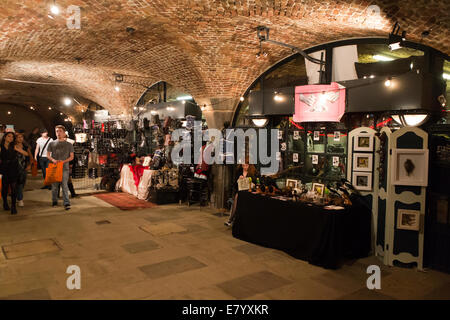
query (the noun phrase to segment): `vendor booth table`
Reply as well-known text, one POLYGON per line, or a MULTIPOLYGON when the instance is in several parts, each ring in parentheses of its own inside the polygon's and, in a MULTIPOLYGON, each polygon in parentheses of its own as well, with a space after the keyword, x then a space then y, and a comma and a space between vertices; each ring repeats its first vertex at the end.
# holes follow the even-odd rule
POLYGON ((337 210, 327 210, 322 206, 300 202, 286 201, 244 191, 238 193, 238 200, 232 232, 233 236, 239 239, 267 247, 281 250, 296 258, 305 260, 312 264, 333 269, 338 268, 344 259, 360 258, 368 256, 371 248, 371 211, 355 200, 352 206, 337 210))

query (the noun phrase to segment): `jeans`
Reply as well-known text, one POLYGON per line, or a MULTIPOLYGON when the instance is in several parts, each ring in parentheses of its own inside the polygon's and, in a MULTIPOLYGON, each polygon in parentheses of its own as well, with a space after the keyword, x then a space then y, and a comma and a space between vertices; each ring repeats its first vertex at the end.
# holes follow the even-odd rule
POLYGON ((58 198, 58 191, 61 184, 62 184, 63 202, 65 206, 70 205, 69 196, 68 182, 69 178, 69 170, 63 170, 63 176, 62 183, 53 183, 52 186, 52 200, 53 202, 57 202, 58 198))
POLYGON ((44 180, 45 180, 46 172, 46 170, 49 164, 49 161, 47 157, 39 157, 39 164, 42 170, 42 172, 44 180))

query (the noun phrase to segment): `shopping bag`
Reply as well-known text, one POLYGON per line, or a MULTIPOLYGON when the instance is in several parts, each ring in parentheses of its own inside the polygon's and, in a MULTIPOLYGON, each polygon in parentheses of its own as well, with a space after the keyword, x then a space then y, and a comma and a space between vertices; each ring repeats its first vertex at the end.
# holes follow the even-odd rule
POLYGON ((38 161, 32 161, 31 168, 31 172, 33 177, 37 176, 38 171, 37 162, 38 161))
POLYGON ((63 172, 63 162, 59 162, 55 164, 51 163, 49 164, 47 169, 46 170, 46 175, 44 183, 44 185, 50 185, 54 183, 61 182, 62 182, 63 172))

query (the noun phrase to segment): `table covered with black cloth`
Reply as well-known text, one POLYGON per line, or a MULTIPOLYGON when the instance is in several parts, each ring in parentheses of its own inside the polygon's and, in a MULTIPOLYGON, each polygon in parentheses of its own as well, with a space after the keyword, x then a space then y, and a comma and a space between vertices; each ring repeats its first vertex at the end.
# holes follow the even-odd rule
POLYGON ((312 264, 333 269, 338 268, 345 259, 354 259, 368 256, 371 246, 371 211, 359 201, 354 201, 353 205, 339 210, 328 210, 321 206, 298 202, 280 200, 244 191, 239 193, 232 232, 233 236, 239 239, 267 247, 281 250, 296 258, 305 260, 312 264))

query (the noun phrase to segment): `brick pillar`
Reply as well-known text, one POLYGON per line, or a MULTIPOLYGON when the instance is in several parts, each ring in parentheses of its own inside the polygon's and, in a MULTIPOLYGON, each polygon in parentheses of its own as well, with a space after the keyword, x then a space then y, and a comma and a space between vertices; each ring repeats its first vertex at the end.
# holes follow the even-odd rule
MULTIPOLYGON (((196 100, 200 106, 206 105, 207 106, 203 113, 209 128, 213 128, 221 130, 224 128, 224 123, 227 121, 231 123, 235 105, 238 101, 239 97, 235 98, 208 98, 202 99, 196 97, 196 100)), ((213 189, 211 197, 211 205, 215 208, 219 209, 224 208, 230 192, 231 190, 231 185, 229 182, 232 165, 213 165, 211 171, 211 177, 213 180, 213 189)))

